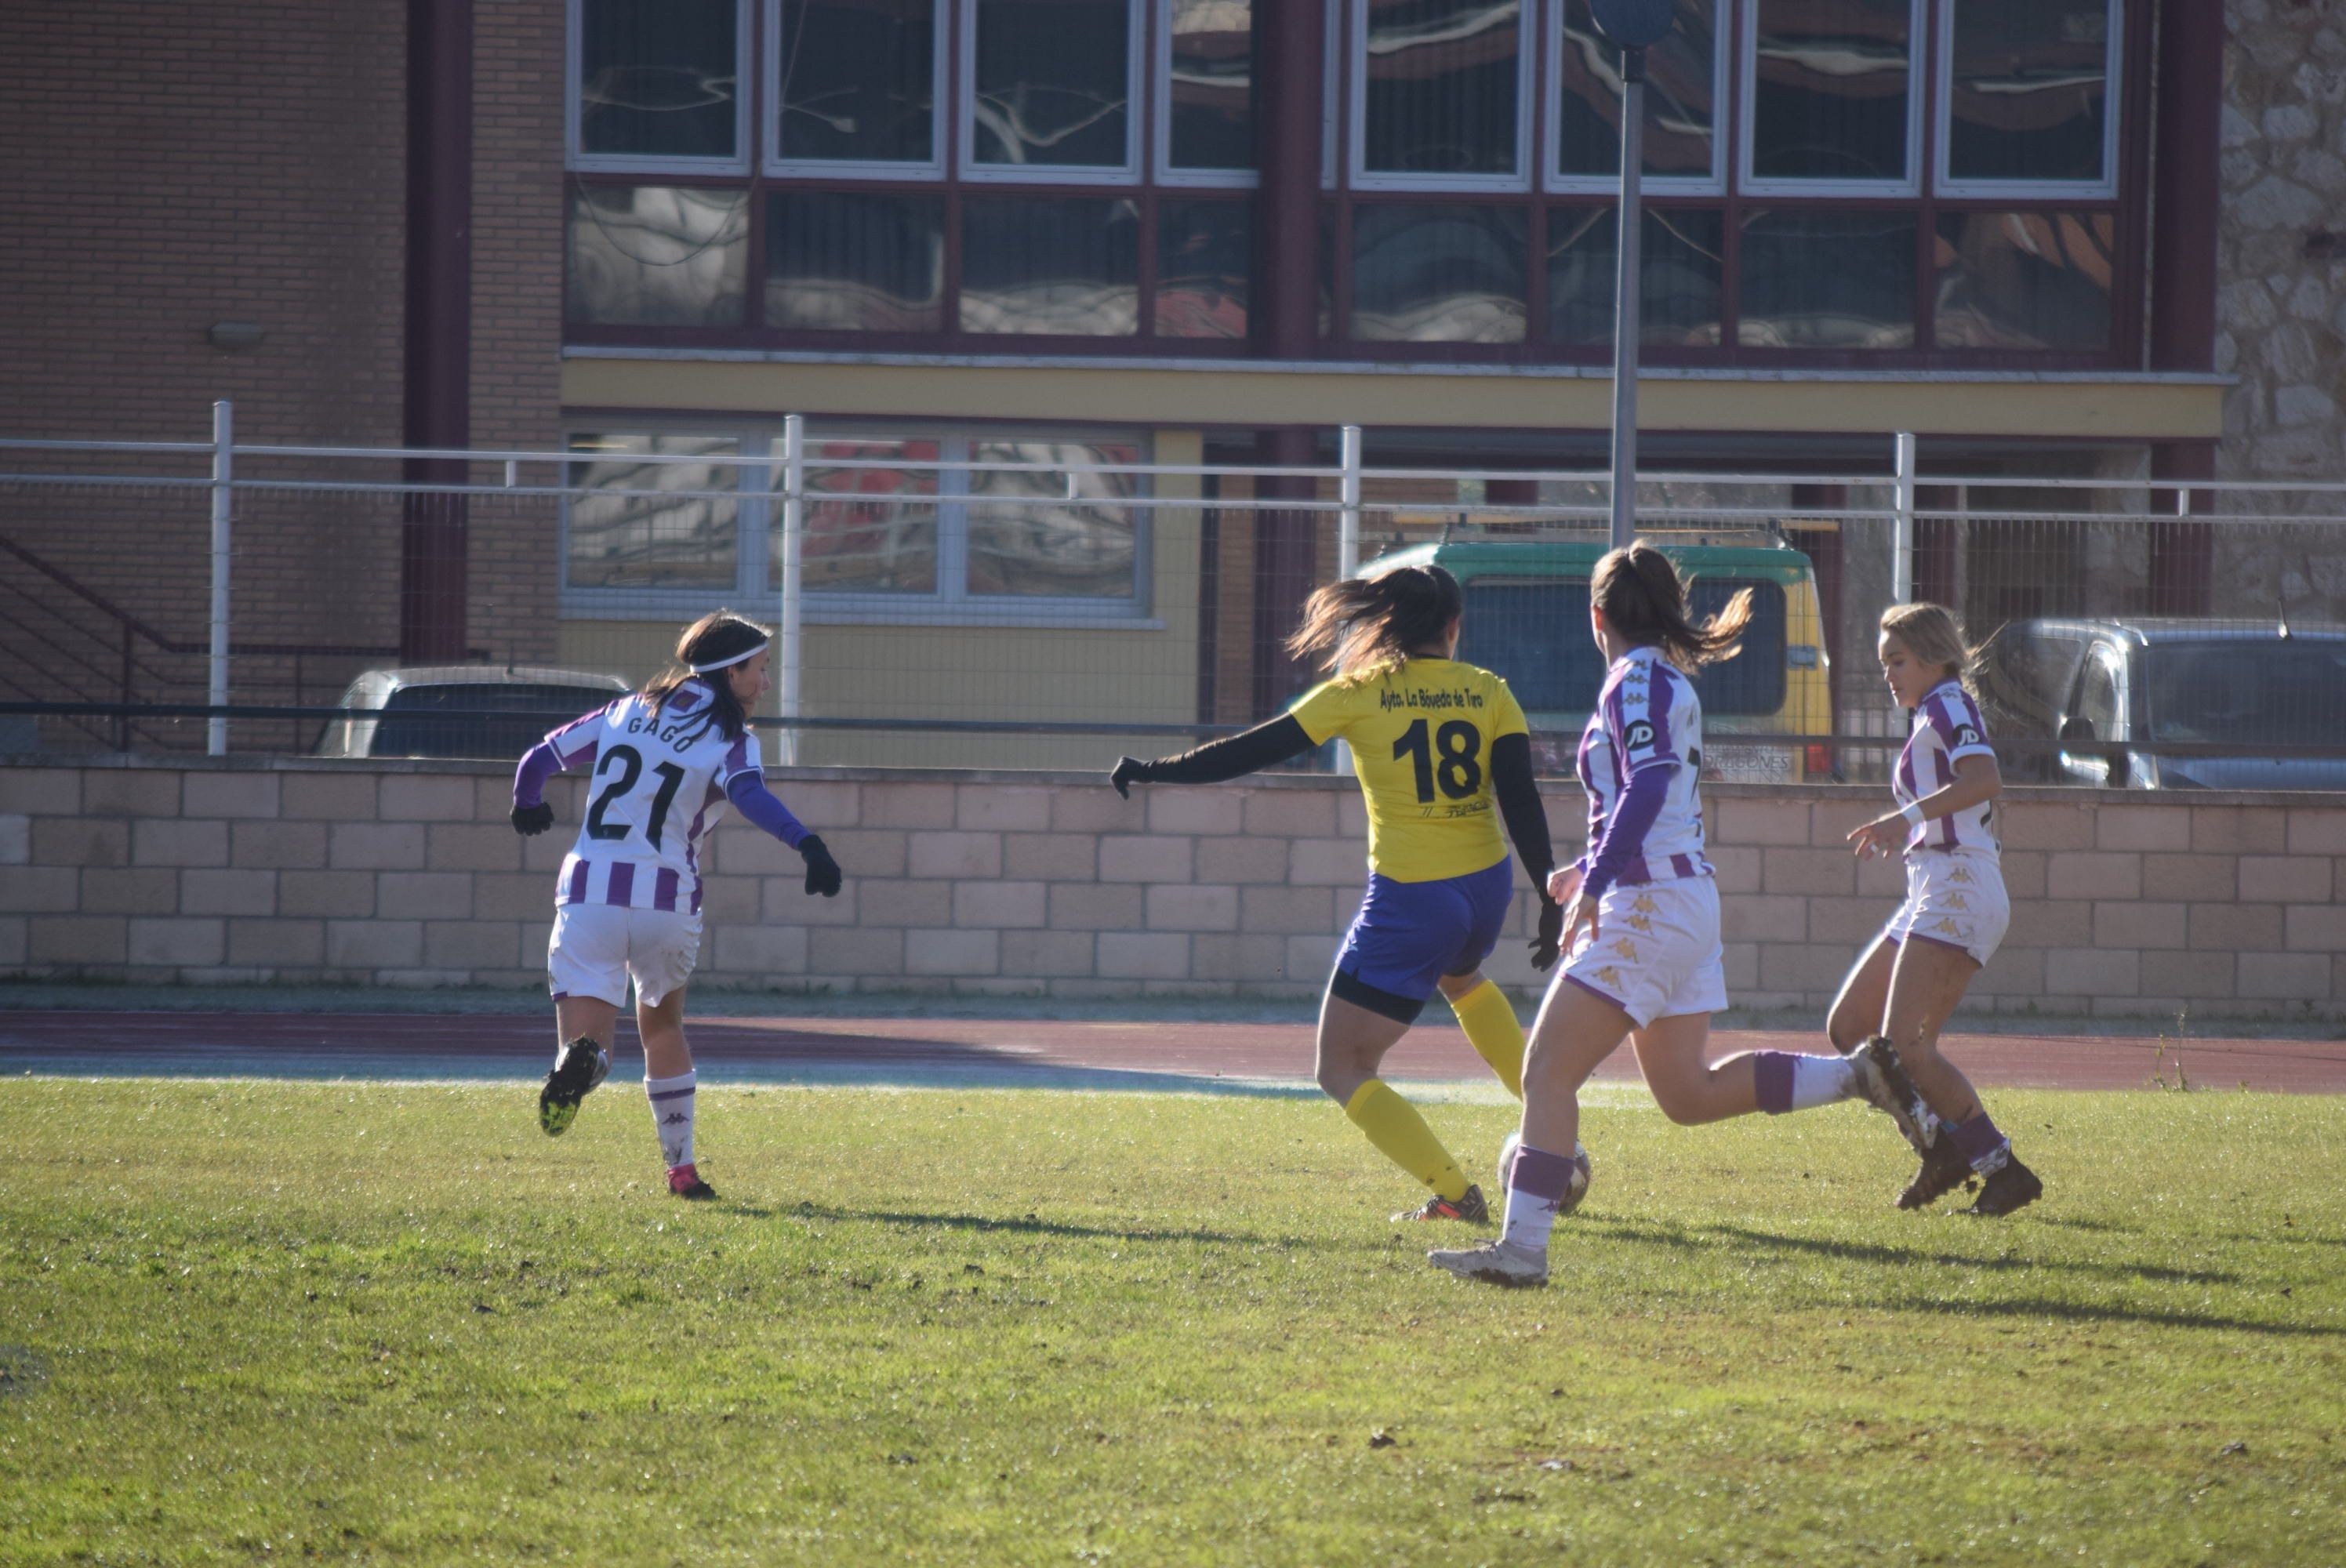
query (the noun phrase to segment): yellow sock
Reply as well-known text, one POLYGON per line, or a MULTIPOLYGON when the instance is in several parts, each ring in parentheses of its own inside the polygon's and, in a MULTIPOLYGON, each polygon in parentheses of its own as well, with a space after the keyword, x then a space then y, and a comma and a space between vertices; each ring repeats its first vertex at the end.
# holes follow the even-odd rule
POLYGON ((1381 1080, 1372 1078, 1362 1084, 1345 1105, 1345 1115, 1360 1127, 1381 1153, 1433 1189, 1439 1196, 1454 1201, 1464 1196, 1470 1184, 1417 1111, 1381 1080))
POLYGON ((1522 1073, 1527 1039, 1512 1005, 1495 983, 1487 979, 1467 994, 1450 1003, 1468 1040, 1514 1097, 1523 1099, 1522 1073))

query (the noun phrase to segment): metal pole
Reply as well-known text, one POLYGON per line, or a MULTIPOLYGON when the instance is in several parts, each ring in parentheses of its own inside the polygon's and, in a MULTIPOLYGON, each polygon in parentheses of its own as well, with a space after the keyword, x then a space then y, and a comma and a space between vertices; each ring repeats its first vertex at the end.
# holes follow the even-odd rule
MULTIPOLYGON (((801 718, 801 632, 803 509, 805 434, 803 415, 786 416, 784 438, 784 481, 780 587, 778 714, 786 720, 801 718)), ((797 761, 799 734, 795 727, 784 727, 777 749, 777 762, 791 766, 797 761)))
MULTIPOLYGON (((214 403, 210 539, 211 558, 208 702, 214 708, 225 707, 229 701, 230 603, 233 430, 232 402, 224 399, 214 403)), ((207 752, 213 757, 225 755, 228 748, 228 719, 216 715, 207 720, 207 752)))
MULTIPOLYGON (((1348 423, 1340 429, 1340 504, 1338 542, 1338 572, 1340 579, 1352 578, 1359 574, 1362 455, 1362 426, 1348 423)), ((1352 756, 1348 744, 1340 740, 1336 746, 1333 761, 1335 773, 1350 776, 1354 770, 1352 756)))
POLYGON ((1899 433, 1894 438, 1894 510, 1892 596, 1893 603, 1902 605, 1912 602, 1913 595, 1914 517, 1916 500, 1916 436, 1911 433, 1899 433))
POLYGON ((1617 548, 1629 545, 1635 533, 1637 450, 1637 372, 1641 327, 1641 187, 1646 51, 1644 47, 1624 47, 1620 60, 1623 82, 1622 159, 1617 249, 1617 311, 1610 527, 1610 545, 1617 548))

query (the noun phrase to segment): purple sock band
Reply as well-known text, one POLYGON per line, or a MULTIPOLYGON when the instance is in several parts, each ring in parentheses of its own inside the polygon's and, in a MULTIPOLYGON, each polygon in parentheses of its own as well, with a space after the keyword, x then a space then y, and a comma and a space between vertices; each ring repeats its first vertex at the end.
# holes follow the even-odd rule
POLYGON ((2004 1136, 1983 1110, 1971 1119, 1954 1125, 1952 1130, 1955 1147, 1967 1162, 1975 1163, 1990 1155, 2005 1143, 2004 1136))
POLYGON ((1770 1115, 1780 1115, 1791 1111, 1796 1058, 1791 1054, 1765 1050, 1754 1053, 1755 1090, 1758 1108, 1770 1115))
POLYGON ((1576 1164, 1571 1158, 1522 1145, 1518 1147, 1509 1176, 1510 1188, 1549 1201, 1560 1200, 1570 1189, 1576 1164))

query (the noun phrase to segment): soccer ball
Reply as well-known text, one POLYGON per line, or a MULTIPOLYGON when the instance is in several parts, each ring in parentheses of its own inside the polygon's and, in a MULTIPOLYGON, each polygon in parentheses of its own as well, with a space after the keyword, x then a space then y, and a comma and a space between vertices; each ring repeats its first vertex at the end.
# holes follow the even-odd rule
MULTIPOLYGON (((1558 1216, 1572 1213, 1585 1197, 1593 1172, 1592 1163, 1584 1145, 1576 1140, 1574 1155, 1575 1173, 1570 1186, 1558 1204, 1558 1216)), ((1496 1185, 1503 1193, 1506 1188, 1512 1163, 1520 1145, 1520 1129, 1511 1129, 1502 1143, 1496 1166, 1496 1185)))

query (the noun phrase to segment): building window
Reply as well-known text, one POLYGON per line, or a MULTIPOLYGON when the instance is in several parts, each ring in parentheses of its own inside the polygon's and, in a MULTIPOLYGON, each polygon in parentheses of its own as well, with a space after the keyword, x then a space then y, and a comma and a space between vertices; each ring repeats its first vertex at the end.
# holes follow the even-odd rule
POLYGON ((1131 0, 964 0, 967 44, 963 61, 964 178, 1122 183, 1137 178, 1140 118, 1136 111, 1141 36, 1131 0))
POLYGON ((2109 196, 2116 193, 2117 65, 2122 31, 2118 0, 1945 0, 1941 15, 1937 185, 1944 194, 2109 196))
POLYGON ((580 185, 573 190, 566 276, 566 319, 578 323, 642 326, 723 327, 742 323, 748 264, 748 193, 722 188, 580 185))
MULTIPOLYGON (((804 612, 811 621, 1047 625, 1136 623, 1148 614, 1147 477, 1093 470, 1146 464, 1149 450, 1142 437, 1056 431, 923 432, 844 424, 808 434, 801 555, 804 612)), ((575 433, 563 529, 565 614, 592 618, 660 618, 694 613, 717 593, 753 606, 780 592, 785 473, 780 430, 769 425, 736 433, 575 433)))
MULTIPOLYGON (((1648 52, 1643 168, 1646 184, 1653 190, 1716 192, 1724 188, 1724 144, 1717 119, 1725 102, 1728 0, 1678 0, 1674 31, 1648 52)), ((1617 191, 1621 155, 1622 85, 1619 76, 1619 50, 1597 33, 1588 0, 1555 0, 1548 101, 1550 188, 1571 191, 1617 191)))
POLYGON ((564 582, 566 588, 732 590, 740 577, 740 509, 737 463, 657 460, 737 456, 741 445, 734 437, 598 433, 572 435, 566 449, 586 455, 570 465, 567 485, 589 493, 571 499, 566 508, 564 582))
POLYGON ((1240 340, 1247 335, 1250 270, 1250 210, 1244 200, 1181 200, 1158 203, 1155 330, 1160 337, 1240 340))
POLYGON ((887 191, 791 190, 776 192, 768 199, 764 309, 767 324, 787 330, 932 334, 944 331, 944 203, 943 196, 887 191))
POLYGON ((944 0, 770 0, 766 15, 772 41, 764 51, 769 67, 767 137, 770 171, 779 174, 832 175, 861 178, 935 178, 944 170, 940 111, 944 100, 944 0))
POLYGON ((705 168, 712 172, 741 172, 748 168, 748 107, 741 68, 750 48, 748 0, 574 0, 568 13, 567 139, 572 168, 602 169, 705 168))
POLYGON ((1984 212, 1941 212, 1936 233, 1934 328, 1939 347, 1960 349, 2104 351, 2109 347, 2112 321, 2111 295, 2116 267, 2115 219, 2110 213, 2046 211, 1984 212))
POLYGON ((1916 68, 1923 0, 1746 0, 1745 23, 1742 183, 1751 193, 1911 194, 1918 188, 1917 137, 1920 97, 1916 68))
POLYGON ((963 202, 960 326, 964 332, 1044 335, 1129 336, 1138 330, 1138 218, 1134 203, 1117 198, 972 197, 963 202))
POLYGON ((1362 189, 1522 189, 1526 186, 1530 96, 1526 9, 1518 0, 1352 0, 1351 60, 1352 183, 1362 189))
POLYGON ((1366 205, 1354 209, 1352 251, 1353 294, 1350 336, 1356 341, 1398 342, 1510 343, 1525 339, 1528 310, 1525 229, 1521 209, 1481 203, 1366 205))
MULTIPOLYGON (((1648 207, 1642 209, 1641 294, 1641 342, 1647 347, 1711 348, 1723 341, 1724 219, 1719 209, 1648 207)), ((1613 342, 1617 258, 1617 213, 1613 208, 1550 208, 1546 261, 1548 342, 1578 347, 1605 347, 1613 342)))
POLYGON ((1252 185, 1256 168, 1251 0, 1162 0, 1161 47, 1155 74, 1159 183, 1174 184, 1252 185))
POLYGON ((1740 226, 1739 341, 1745 347, 1879 351, 1912 349, 1916 340, 1916 216, 1904 210, 1806 209, 1744 210, 1740 226))

